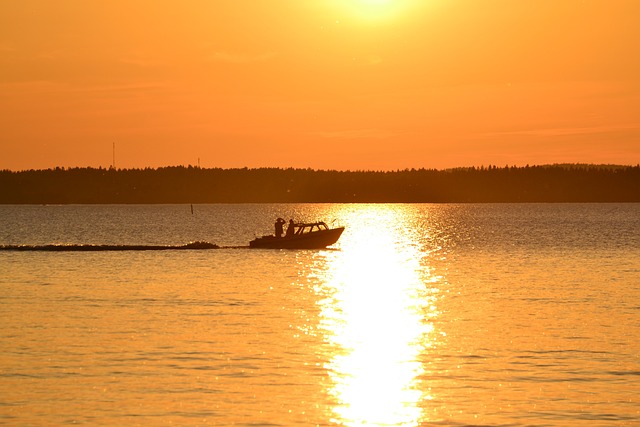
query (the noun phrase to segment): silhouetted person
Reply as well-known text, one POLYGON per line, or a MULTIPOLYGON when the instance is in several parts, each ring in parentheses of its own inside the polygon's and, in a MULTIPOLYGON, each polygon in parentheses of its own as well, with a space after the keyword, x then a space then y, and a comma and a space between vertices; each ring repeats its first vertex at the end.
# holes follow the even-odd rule
POLYGON ((275 223, 275 234, 276 238, 281 238, 283 233, 283 229, 285 222, 286 221, 282 218, 278 218, 275 223))
POLYGON ((290 219, 286 232, 286 236, 289 237, 289 236, 293 236, 295 231, 295 224, 293 220, 294 219, 290 219))

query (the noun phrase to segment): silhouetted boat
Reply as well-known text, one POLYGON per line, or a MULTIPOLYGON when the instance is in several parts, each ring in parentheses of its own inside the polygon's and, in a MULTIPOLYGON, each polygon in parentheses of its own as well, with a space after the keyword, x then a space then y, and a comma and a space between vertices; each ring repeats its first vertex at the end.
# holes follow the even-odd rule
POLYGON ((344 230, 344 227, 330 228, 323 222, 316 222, 314 223, 301 223, 295 224, 295 231, 293 235, 281 237, 277 237, 273 235, 268 235, 254 239, 248 244, 252 248, 279 249, 321 249, 336 243, 344 230))

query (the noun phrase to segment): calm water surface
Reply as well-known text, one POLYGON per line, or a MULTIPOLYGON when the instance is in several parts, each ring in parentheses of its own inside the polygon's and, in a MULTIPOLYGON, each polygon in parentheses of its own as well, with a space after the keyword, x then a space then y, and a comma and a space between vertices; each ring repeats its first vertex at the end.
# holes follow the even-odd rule
POLYGON ((195 205, 193 215, 189 205, 145 206, 0 206, 0 245, 87 244, 178 245, 199 239, 235 248, 201 251, 65 252, 0 252, 0 425, 33 426, 83 425, 276 426, 640 426, 640 204, 388 205, 300 205, 195 205), (339 242, 329 250, 251 250, 243 248, 254 236, 270 233, 277 216, 302 220, 324 220, 348 227, 339 242))

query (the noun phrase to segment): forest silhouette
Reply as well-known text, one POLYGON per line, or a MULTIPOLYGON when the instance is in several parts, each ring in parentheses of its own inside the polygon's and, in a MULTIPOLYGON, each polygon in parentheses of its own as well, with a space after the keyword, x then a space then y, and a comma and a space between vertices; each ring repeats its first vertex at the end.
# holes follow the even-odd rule
POLYGON ((365 203, 391 202, 420 203, 520 202, 640 202, 640 166, 584 165, 569 164, 519 167, 475 167, 444 170, 418 169, 391 171, 345 171, 304 169, 256 168, 225 169, 184 166, 139 169, 89 168, 57 168, 44 170, 0 171, 0 204, 148 204, 171 203, 267 203, 320 202, 365 203))

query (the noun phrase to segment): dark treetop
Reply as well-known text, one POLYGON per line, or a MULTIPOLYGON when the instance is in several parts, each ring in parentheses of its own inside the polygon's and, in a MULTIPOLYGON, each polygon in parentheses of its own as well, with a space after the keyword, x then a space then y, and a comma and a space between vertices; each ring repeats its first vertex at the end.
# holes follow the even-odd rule
POLYGON ((166 167, 155 169, 58 168, 45 170, 11 171, 0 171, 0 204, 56 204, 163 203, 230 203, 313 202, 605 202, 640 202, 640 166, 553 165, 547 166, 462 168, 447 170, 412 169, 386 172, 372 171, 328 171, 324 170, 264 168, 252 169, 205 169, 191 166, 166 167))

